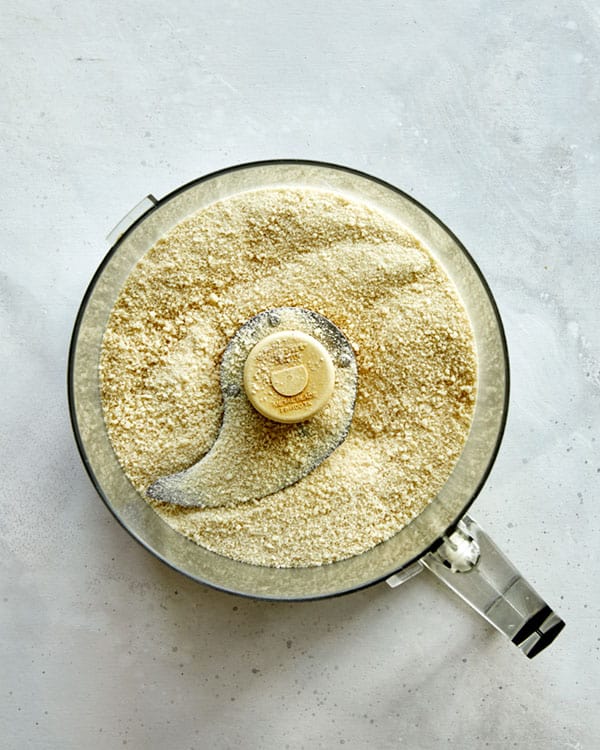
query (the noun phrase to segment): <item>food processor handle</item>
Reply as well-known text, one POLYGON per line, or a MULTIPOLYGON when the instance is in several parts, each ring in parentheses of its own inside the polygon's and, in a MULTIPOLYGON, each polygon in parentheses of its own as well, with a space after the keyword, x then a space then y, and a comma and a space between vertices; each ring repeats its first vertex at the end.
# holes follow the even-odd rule
POLYGON ((505 635, 530 658, 538 654, 552 642, 564 627, 565 623, 545 602, 504 555, 490 538, 472 518, 464 516, 454 531, 443 539, 442 543, 435 551, 427 553, 419 561, 420 565, 428 569, 460 596, 499 631, 505 635))

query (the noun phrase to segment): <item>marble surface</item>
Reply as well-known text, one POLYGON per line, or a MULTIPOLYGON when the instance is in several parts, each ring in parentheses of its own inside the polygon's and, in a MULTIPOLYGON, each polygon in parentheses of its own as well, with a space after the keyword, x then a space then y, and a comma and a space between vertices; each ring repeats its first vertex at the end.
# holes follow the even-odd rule
POLYGON ((215 1, 42 3, 24 0, 0 7, 0 59, 2 64, 0 217, 2 398, 0 552, 0 734, 4 748, 397 748, 597 748, 600 744, 600 513, 598 509, 600 384, 598 221, 600 10, 591 0, 560 0, 544 6, 530 2, 252 2, 215 1), (383 585, 338 599, 298 605, 238 599, 197 585, 158 563, 120 528, 96 496, 77 455, 68 420, 64 375, 71 327, 85 287, 106 250, 106 232, 146 193, 162 195, 192 178, 233 163, 275 157, 323 159, 363 169, 408 190, 445 220, 471 249, 497 297, 509 340, 513 381, 510 417, 500 457, 472 512, 568 623, 553 646, 531 662, 426 573, 393 592, 383 585))

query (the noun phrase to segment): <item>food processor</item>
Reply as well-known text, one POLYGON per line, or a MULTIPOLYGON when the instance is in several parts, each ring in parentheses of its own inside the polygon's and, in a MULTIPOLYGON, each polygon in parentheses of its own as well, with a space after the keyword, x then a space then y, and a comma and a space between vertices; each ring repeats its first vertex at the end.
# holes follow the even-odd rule
POLYGON ((498 310, 485 279, 464 246, 433 213, 402 191, 381 180, 349 168, 324 163, 296 160, 278 160, 237 165, 192 181, 159 200, 150 195, 143 199, 109 235, 110 248, 86 291, 74 326, 68 365, 68 397, 73 430, 84 465, 102 500, 125 529, 155 556, 192 579, 224 591, 250 597, 285 601, 323 598, 348 593, 384 580, 394 588, 426 569, 438 577, 531 658, 551 643, 565 624, 526 581, 467 512, 485 482, 496 457, 506 421, 509 391, 509 369, 506 343, 498 310), (439 493, 417 517, 386 541, 357 556, 329 564, 302 568, 275 568, 246 564, 212 552, 172 529, 133 487, 116 458, 105 426, 101 399, 99 363, 106 322, 126 279, 138 260, 175 225, 204 207, 246 191, 284 187, 327 190, 367 204, 393 218, 424 244, 455 285, 470 319, 477 352, 478 388, 471 429, 459 460, 439 493))

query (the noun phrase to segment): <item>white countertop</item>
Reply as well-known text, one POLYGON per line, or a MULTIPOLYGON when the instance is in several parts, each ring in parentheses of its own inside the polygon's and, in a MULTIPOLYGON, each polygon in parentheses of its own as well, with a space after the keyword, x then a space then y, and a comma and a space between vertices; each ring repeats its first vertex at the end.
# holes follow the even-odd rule
POLYGON ((226 1, 41 3, 25 0, 0 9, 0 55, 4 82, 0 114, 1 143, 0 214, 3 227, 0 348, 3 365, 0 561, 0 731, 6 748, 388 748, 597 748, 600 744, 600 512, 598 508, 600 395, 598 208, 600 155, 600 10, 589 0, 559 0, 548 5, 513 2, 232 2, 226 1), (362 169, 407 190, 437 213, 470 248, 494 291, 505 323, 512 362, 511 412, 500 456, 472 513, 568 623, 556 642, 532 662, 426 573, 392 592, 384 584, 341 598, 298 605, 239 599, 198 585, 158 563, 120 528, 96 495, 78 457, 68 418, 64 372, 71 329, 85 287, 107 248, 103 237, 144 194, 162 195, 193 178, 233 163, 278 157, 321 159, 362 169))

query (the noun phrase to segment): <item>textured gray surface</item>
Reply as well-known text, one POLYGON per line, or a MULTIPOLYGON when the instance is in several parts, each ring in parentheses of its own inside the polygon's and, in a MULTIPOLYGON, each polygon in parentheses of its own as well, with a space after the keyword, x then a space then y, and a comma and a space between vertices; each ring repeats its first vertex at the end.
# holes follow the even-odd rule
POLYGON ((420 3, 163 2, 42 3, 25 0, 0 8, 0 59, 4 76, 0 129, 3 154, 0 185, 3 396, 1 450, 0 730, 5 748, 155 748, 509 747, 596 748, 600 744, 599 445, 598 221, 600 12, 592 1, 420 3), (394 592, 382 585, 344 598, 296 605, 244 601, 197 586, 158 563, 128 537, 101 505, 82 468, 69 430, 64 383, 68 339, 79 300, 103 252, 106 231, 148 191, 160 196, 189 179, 235 162, 285 156, 322 159, 362 168, 410 191, 440 215, 473 251, 497 296, 509 339, 513 377, 511 412, 501 455, 473 513, 567 621, 567 629, 550 649, 531 663, 425 573, 394 592))

